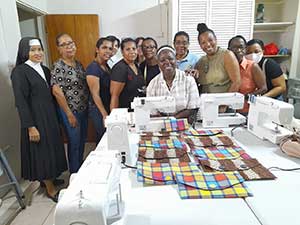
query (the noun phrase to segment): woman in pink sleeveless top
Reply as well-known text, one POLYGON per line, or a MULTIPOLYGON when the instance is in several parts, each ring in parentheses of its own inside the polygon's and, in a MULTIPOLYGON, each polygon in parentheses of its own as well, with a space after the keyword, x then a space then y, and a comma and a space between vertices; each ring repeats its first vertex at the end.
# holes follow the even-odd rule
POLYGON ((260 68, 255 62, 248 60, 244 57, 246 53, 246 39, 242 36, 239 35, 234 37, 229 41, 228 45, 228 49, 232 51, 235 55, 238 61, 240 66, 241 84, 240 89, 239 87, 239 92, 245 95, 245 100, 243 109, 239 112, 246 113, 249 111, 249 105, 247 102, 247 97, 249 94, 260 95, 264 94, 267 90, 265 75, 260 68))

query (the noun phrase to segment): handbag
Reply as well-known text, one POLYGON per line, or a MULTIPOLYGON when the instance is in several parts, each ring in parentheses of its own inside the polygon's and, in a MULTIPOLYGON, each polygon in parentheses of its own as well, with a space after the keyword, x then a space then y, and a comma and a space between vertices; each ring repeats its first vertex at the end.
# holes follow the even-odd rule
POLYGON ((239 172, 242 177, 246 180, 268 180, 275 179, 276 177, 256 159, 252 158, 253 159, 244 159, 238 158, 240 159, 234 159, 230 160, 226 159, 222 160, 199 160, 199 163, 204 171, 207 172, 212 172, 221 171, 219 172, 228 171, 235 171, 239 172))
POLYGON ((190 159, 186 151, 181 149, 162 149, 160 150, 149 149, 145 150, 139 150, 138 155, 138 161, 144 162, 157 163, 173 163, 186 162, 190 162, 190 159))
POLYGON ((176 184, 175 173, 178 172, 186 173, 187 172, 200 172, 200 170, 196 164, 191 162, 187 163, 186 162, 178 163, 159 163, 139 162, 138 160, 137 165, 137 180, 138 182, 142 182, 145 184, 160 184, 158 185, 165 184, 176 184))
POLYGON ((281 151, 288 155, 293 157, 300 158, 300 134, 297 132, 294 133, 294 134, 285 138, 281 141, 280 146, 281 151))
POLYGON ((178 185, 178 189, 181 199, 195 199, 202 198, 200 199, 221 198, 237 198, 244 197, 253 196, 244 183, 244 180, 241 175, 237 172, 220 172, 212 173, 194 172, 189 174, 187 173, 175 173, 176 177, 176 181, 178 185))

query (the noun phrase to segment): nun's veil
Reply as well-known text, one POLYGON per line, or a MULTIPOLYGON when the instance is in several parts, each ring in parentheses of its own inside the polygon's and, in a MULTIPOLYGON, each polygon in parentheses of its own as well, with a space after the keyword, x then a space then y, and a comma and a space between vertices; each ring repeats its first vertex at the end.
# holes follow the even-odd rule
POLYGON ((43 49, 42 43, 40 39, 35 37, 25 37, 20 40, 18 48, 18 52, 16 62, 16 66, 24 63, 28 60, 29 56, 30 47, 29 45, 29 41, 33 39, 38 39, 41 45, 42 49, 43 49))

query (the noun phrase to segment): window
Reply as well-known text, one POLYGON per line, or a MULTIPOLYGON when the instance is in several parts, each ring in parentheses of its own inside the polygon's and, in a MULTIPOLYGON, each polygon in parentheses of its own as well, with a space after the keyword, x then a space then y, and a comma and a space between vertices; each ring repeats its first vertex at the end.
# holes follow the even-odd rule
POLYGON ((197 24, 202 22, 207 24, 207 26, 215 32, 218 40, 218 45, 226 49, 230 38, 236 35, 243 35, 248 40, 252 38, 253 14, 254 0, 178 0, 178 21, 173 21, 178 23, 178 30, 186 31, 190 36, 190 48, 191 52, 202 55, 204 54, 200 48, 198 42, 197 24))

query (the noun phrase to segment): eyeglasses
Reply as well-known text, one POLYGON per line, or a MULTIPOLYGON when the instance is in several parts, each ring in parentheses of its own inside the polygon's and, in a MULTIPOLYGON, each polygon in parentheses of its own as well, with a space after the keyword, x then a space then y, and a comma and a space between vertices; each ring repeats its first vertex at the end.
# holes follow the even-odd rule
POLYGON ((150 50, 155 49, 157 47, 155 46, 143 46, 142 48, 145 50, 149 49, 150 50))
POLYGON ((229 50, 231 50, 235 52, 241 51, 245 51, 246 50, 246 46, 232 46, 234 47, 229 47, 229 50))
POLYGON ((71 41, 57 45, 60 47, 65 48, 69 47, 73 47, 75 43, 73 42, 75 41, 71 41))

